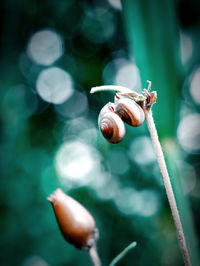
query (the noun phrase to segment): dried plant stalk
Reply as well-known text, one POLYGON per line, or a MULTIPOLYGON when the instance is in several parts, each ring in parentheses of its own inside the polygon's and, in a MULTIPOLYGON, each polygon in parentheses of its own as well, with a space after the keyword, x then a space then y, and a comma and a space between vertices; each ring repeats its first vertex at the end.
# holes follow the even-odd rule
POLYGON ((89 254, 94 266, 101 266, 101 262, 99 257, 95 246, 94 245, 91 249, 90 247, 89 254))
POLYGON ((157 159, 163 179, 166 191, 173 217, 177 232, 177 234, 184 260, 186 266, 191 266, 191 263, 189 253, 187 247, 185 238, 180 217, 177 206, 174 194, 169 176, 161 145, 158 136, 154 121, 152 114, 151 108, 150 108, 145 109, 144 107, 145 116, 147 124, 156 153, 157 159))

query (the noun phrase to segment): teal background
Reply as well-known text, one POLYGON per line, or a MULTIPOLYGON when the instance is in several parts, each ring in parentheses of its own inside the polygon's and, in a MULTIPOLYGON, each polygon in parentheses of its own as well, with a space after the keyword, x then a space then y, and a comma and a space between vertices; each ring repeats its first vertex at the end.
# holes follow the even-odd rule
MULTIPOLYGON (((184 265, 182 259, 170 210, 165 191, 149 138, 149 134, 145 123, 139 128, 126 127, 126 135, 123 141, 116 145, 108 144, 97 129, 98 114, 103 106, 115 96, 111 93, 89 94, 91 87, 106 84, 126 85, 130 81, 131 87, 141 93, 143 88, 147 88, 147 80, 152 80, 152 90, 158 91, 158 103, 152 108, 161 142, 163 146, 193 265, 199 265, 199 189, 200 183, 199 176, 200 132, 198 124, 189 124, 179 130, 181 121, 190 114, 200 115, 199 101, 191 93, 191 84, 200 62, 199 40, 200 20, 199 14, 200 6, 197 1, 122 1, 122 10, 113 6, 107 1, 48 0, 42 1, 31 0, 27 1, 2 1, 0 5, 0 121, 1 132, 0 221, 0 265, 38 266, 91 265, 90 259, 87 253, 76 249, 64 240, 58 228, 52 208, 46 199, 49 194, 59 187, 83 204, 94 216, 100 234, 98 249, 103 265, 107 265, 119 252, 133 241, 137 241, 137 246, 119 265, 133 265, 146 266, 150 265, 175 266, 184 265), (63 103, 58 104, 46 101, 38 92, 38 80, 42 72, 52 67, 61 69, 70 76, 73 86, 73 94, 63 103), (48 30, 56 35, 61 44, 46 54, 46 50, 41 50, 44 44, 43 39, 38 39, 35 51, 41 54, 38 59, 32 58, 28 52, 33 35, 43 30, 48 30), (181 139, 180 132, 185 130, 186 136, 181 139), (191 127, 196 128, 193 132, 186 133, 191 127), (56 48, 61 54, 56 58, 56 48), (61 155, 62 147, 68 148, 61 155), (72 167, 72 171, 65 167, 72 167)), ((51 74, 46 81, 50 89, 56 87, 53 82, 58 77, 51 74)), ((63 82, 65 90, 69 90, 69 84, 63 82)), ((55 95, 50 98, 53 102, 55 95)), ((197 86, 196 95, 199 95, 197 86)))

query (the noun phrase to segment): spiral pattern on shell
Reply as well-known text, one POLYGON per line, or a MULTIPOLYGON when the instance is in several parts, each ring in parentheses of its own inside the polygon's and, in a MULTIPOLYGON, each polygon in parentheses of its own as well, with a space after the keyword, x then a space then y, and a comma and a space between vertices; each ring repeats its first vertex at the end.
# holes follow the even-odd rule
POLYGON ((133 100, 133 99, 126 97, 122 95, 117 95, 117 97, 115 97, 115 103, 110 103, 112 102, 107 103, 102 109, 99 115, 98 122, 98 126, 106 140, 112 143, 119 143, 123 138, 125 134, 125 127, 123 122, 125 122, 130 125, 134 127, 138 127, 139 126, 144 122, 145 116, 144 112, 140 105, 133 100))
POLYGON ((116 105, 111 103, 109 103, 103 107, 99 115, 98 124, 101 132, 106 139, 108 141, 111 143, 119 143, 123 138, 125 134, 125 127, 123 122, 119 116, 114 112, 115 110, 116 105))
POLYGON ((138 104, 133 100, 132 99, 123 97, 123 98, 115 100, 116 104, 116 110, 115 112, 120 116, 123 121, 130 125, 134 127, 137 127, 141 125, 144 121, 145 117, 143 109, 141 108, 139 104, 138 104))

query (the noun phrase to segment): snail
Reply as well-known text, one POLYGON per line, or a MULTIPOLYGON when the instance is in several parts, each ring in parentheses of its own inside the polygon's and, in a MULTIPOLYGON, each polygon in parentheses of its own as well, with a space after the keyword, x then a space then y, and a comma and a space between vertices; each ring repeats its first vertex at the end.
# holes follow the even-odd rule
POLYGON ((116 111, 117 105, 113 103, 109 102, 103 107, 99 115, 98 121, 98 125, 101 132, 108 142, 113 143, 119 143, 123 138, 125 134, 125 127, 123 122, 119 115, 115 113, 116 111))
POLYGON ((98 121, 98 125, 103 135, 106 139, 108 141, 112 143, 119 143, 123 138, 125 134, 125 127, 123 122, 125 122, 130 125, 134 127, 137 127, 141 125, 144 121, 145 117, 144 112, 140 105, 137 103, 132 99, 122 95, 118 94, 116 94, 115 99, 115 103, 110 103, 112 102, 107 103, 102 109, 99 115, 98 121))
POLYGON ((115 112, 120 116, 123 121, 130 125, 134 127, 138 127, 139 126, 144 122, 145 116, 143 109, 140 106, 140 105, 133 100, 129 98, 125 97, 119 98, 115 97, 116 109, 116 111, 115 112))

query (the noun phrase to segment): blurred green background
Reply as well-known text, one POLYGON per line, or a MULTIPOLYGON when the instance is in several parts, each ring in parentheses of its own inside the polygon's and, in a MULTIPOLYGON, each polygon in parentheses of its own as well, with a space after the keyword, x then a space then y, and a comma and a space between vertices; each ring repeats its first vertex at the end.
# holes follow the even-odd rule
POLYGON ((153 108, 159 135, 163 145, 175 193, 192 259, 193 265, 198 265, 198 245, 200 230, 200 196, 199 192, 200 184, 200 86, 200 5, 198 1, 157 1, 135 1, 127 0, 122 3, 118 0, 87 1, 69 0, 19 1, 3 0, 0 5, 0 101, 1 115, 0 119, 1 133, 0 222, 0 265, 5 266, 38 266, 91 265, 88 255, 65 242, 59 231, 52 208, 45 198, 58 187, 81 202, 93 214, 100 232, 98 248, 103 265, 107 265, 120 251, 133 241, 137 241, 137 246, 119 265, 132 265, 147 266, 151 265, 176 266, 183 265, 175 230, 162 180, 156 161, 146 124, 138 128, 126 127, 126 136, 120 144, 113 145, 106 142, 97 129, 98 112, 109 101, 113 101, 113 93, 88 94, 91 87, 106 84, 126 86, 141 93, 142 89, 147 86, 146 80, 152 80, 152 89, 158 91, 158 102, 153 108))

